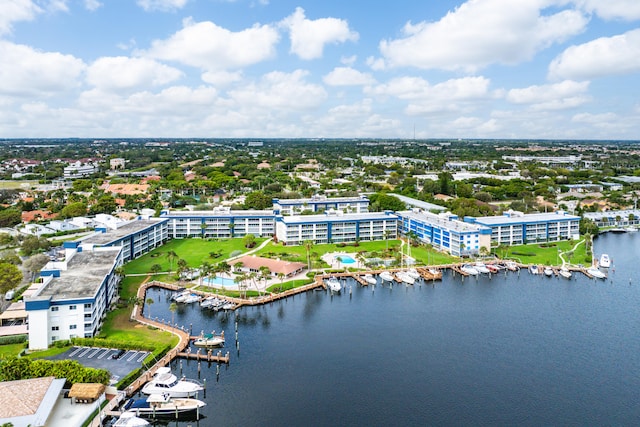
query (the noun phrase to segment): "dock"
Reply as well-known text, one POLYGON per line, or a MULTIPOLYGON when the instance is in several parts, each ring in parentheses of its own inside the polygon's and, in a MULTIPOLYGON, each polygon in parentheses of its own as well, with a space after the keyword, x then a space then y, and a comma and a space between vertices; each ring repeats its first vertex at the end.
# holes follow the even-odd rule
POLYGON ((195 352, 186 351, 188 352, 180 352, 176 355, 178 357, 200 361, 204 361, 212 363, 220 363, 229 364, 230 356, 228 351, 223 356, 220 350, 214 354, 212 351, 202 352, 198 351, 194 353, 195 352))

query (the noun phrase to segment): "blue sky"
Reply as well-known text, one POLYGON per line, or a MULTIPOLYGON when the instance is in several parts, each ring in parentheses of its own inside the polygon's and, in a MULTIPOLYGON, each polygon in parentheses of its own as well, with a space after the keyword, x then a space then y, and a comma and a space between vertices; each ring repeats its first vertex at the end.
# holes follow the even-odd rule
POLYGON ((640 139, 640 0, 497 0, 439 1, 323 0, 1 0, 0 5, 0 137, 115 137, 211 138, 222 137, 271 138, 449 138, 640 139))

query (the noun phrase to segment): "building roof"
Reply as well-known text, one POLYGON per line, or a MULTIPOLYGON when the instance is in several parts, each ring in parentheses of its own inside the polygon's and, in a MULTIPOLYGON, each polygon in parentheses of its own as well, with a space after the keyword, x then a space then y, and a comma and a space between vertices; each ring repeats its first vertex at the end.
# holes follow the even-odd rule
POLYGON ((438 211, 444 211, 448 208, 442 206, 412 198, 394 193, 390 193, 390 195, 394 196, 407 205, 414 207, 417 207, 424 210, 429 211, 435 210, 438 211))
POLYGON ((258 270, 262 267, 268 267, 271 272, 276 274, 281 273, 287 276, 306 267, 305 263, 285 261, 248 255, 229 262, 230 265, 234 265, 241 262, 244 268, 252 270, 258 270))
POLYGON ((148 220, 135 220, 105 233, 96 233, 82 240, 82 244, 90 244, 100 246, 111 244, 127 236, 144 230, 167 220, 150 219, 148 220))
POLYGON ((69 392, 69 397, 74 397, 81 400, 96 400, 104 393, 105 389, 105 385, 98 383, 74 383, 69 392))
POLYGON ((178 217, 183 218, 198 217, 273 217, 273 210, 239 210, 217 209, 212 210, 186 211, 163 211, 161 218, 167 218, 178 217))
POLYGON ((65 300, 81 298, 90 298, 96 295, 105 278, 111 271, 122 248, 102 248, 98 250, 85 250, 75 253, 67 263, 67 269, 62 271, 60 277, 53 277, 52 280, 41 288, 40 292, 35 294, 32 298, 37 299, 65 300))
POLYGON ((44 426, 56 402, 65 383, 65 379, 56 379, 52 377, 46 377, 4 382, 0 382, 0 423, 11 423, 15 426, 44 426))
POLYGON ((365 196, 357 196, 353 197, 333 197, 329 198, 323 197, 316 197, 300 199, 273 199, 273 204, 286 205, 320 204, 339 203, 369 203, 369 199, 365 196))
POLYGON ((402 217, 410 218, 421 221, 440 227, 440 228, 461 233, 470 233, 479 232, 484 229, 489 230, 488 228, 482 226, 461 221, 456 217, 453 219, 450 217, 423 211, 418 212, 410 211, 397 212, 402 217))
POLYGON ((396 220, 398 219, 397 215, 391 213, 379 212, 351 213, 343 213, 338 211, 333 213, 327 213, 315 215, 301 215, 281 216, 277 216, 277 220, 287 224, 306 223, 338 222, 359 221, 384 220, 396 220))
POLYGON ((520 224, 525 223, 534 223, 554 221, 580 220, 580 216, 571 215, 561 211, 556 211, 558 212, 544 213, 525 214, 512 212, 510 215, 503 215, 474 218, 476 223, 487 225, 495 225, 516 223, 520 224))

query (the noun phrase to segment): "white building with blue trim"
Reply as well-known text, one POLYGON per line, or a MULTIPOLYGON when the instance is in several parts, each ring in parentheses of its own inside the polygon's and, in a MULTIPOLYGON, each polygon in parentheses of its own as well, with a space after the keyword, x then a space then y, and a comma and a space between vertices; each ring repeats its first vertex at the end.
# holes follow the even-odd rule
POLYGON ((334 243, 349 243, 359 241, 370 241, 397 238, 398 233, 397 229, 398 217, 390 211, 366 213, 344 213, 340 211, 329 211, 324 214, 318 215, 309 215, 291 216, 277 215, 276 220, 276 237, 278 241, 288 245, 298 245, 306 241, 311 241, 315 244, 334 243))
POLYGON ((332 210, 340 210, 346 213, 365 213, 369 211, 369 207, 370 201, 366 196, 362 195, 357 197, 336 197, 328 198, 324 196, 314 196, 310 198, 298 199, 281 199, 275 198, 272 200, 273 206, 273 210, 276 215, 296 215, 306 211, 316 213, 320 213, 332 210))
POLYGON ((37 290, 25 299, 25 308, 28 314, 29 324, 29 350, 45 349, 55 341, 66 340, 76 337, 93 337, 101 327, 109 307, 117 300, 119 277, 114 271, 123 263, 123 248, 118 246, 87 249, 75 242, 65 242, 65 260, 60 262, 51 262, 42 270, 38 281, 40 285, 37 290))
POLYGON ((260 237, 272 237, 275 232, 275 216, 272 210, 231 210, 227 208, 218 207, 208 211, 173 211, 165 210, 161 212, 161 218, 167 220, 167 230, 169 238, 184 238, 191 237, 214 238, 225 238, 240 237, 250 234, 260 237))
POLYGON ((450 213, 442 213, 436 214, 418 209, 398 212, 401 234, 407 236, 413 233, 417 239, 424 243, 432 245, 435 249, 449 253, 454 256, 467 256, 480 254, 482 246, 489 252, 491 244, 491 229, 484 226, 472 224, 459 220, 457 216, 450 213))
POLYGON ((500 216, 478 217, 465 217, 465 222, 485 226, 491 228, 491 240, 494 245, 517 245, 529 243, 565 240, 578 238, 580 217, 568 214, 563 211, 548 213, 525 214, 517 211, 509 211, 500 216))

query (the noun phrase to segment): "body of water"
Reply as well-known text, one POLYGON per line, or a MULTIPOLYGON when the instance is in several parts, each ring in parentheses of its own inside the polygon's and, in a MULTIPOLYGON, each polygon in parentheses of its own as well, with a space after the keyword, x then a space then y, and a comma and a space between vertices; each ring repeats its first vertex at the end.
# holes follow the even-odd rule
MULTIPOLYGON (((230 314, 202 311, 197 305, 181 306, 175 314, 177 322, 193 329, 193 333, 226 330, 227 341, 225 351, 231 351, 231 365, 222 367, 216 381, 216 365, 201 364, 200 378, 208 382, 204 420, 179 425, 292 425, 631 425, 640 424, 640 314, 640 272, 637 261, 640 247, 640 233, 600 236, 595 245, 596 256, 606 251, 614 261, 607 280, 596 281, 575 273, 571 280, 530 275, 527 271, 465 279, 446 273, 443 282, 363 288, 349 281, 341 295, 332 296, 325 292, 309 292, 262 307, 244 308, 230 314), (234 336, 236 319, 241 352, 237 354, 234 336)), ((153 316, 170 319, 168 291, 152 290, 150 294, 156 302, 151 308, 153 316)), ((174 371, 198 379, 197 361, 173 362, 174 371)))
POLYGON ((232 286, 237 285, 234 280, 230 278, 221 277, 215 276, 217 277, 209 277, 205 278, 202 280, 204 285, 209 286, 213 285, 224 286, 232 286))

